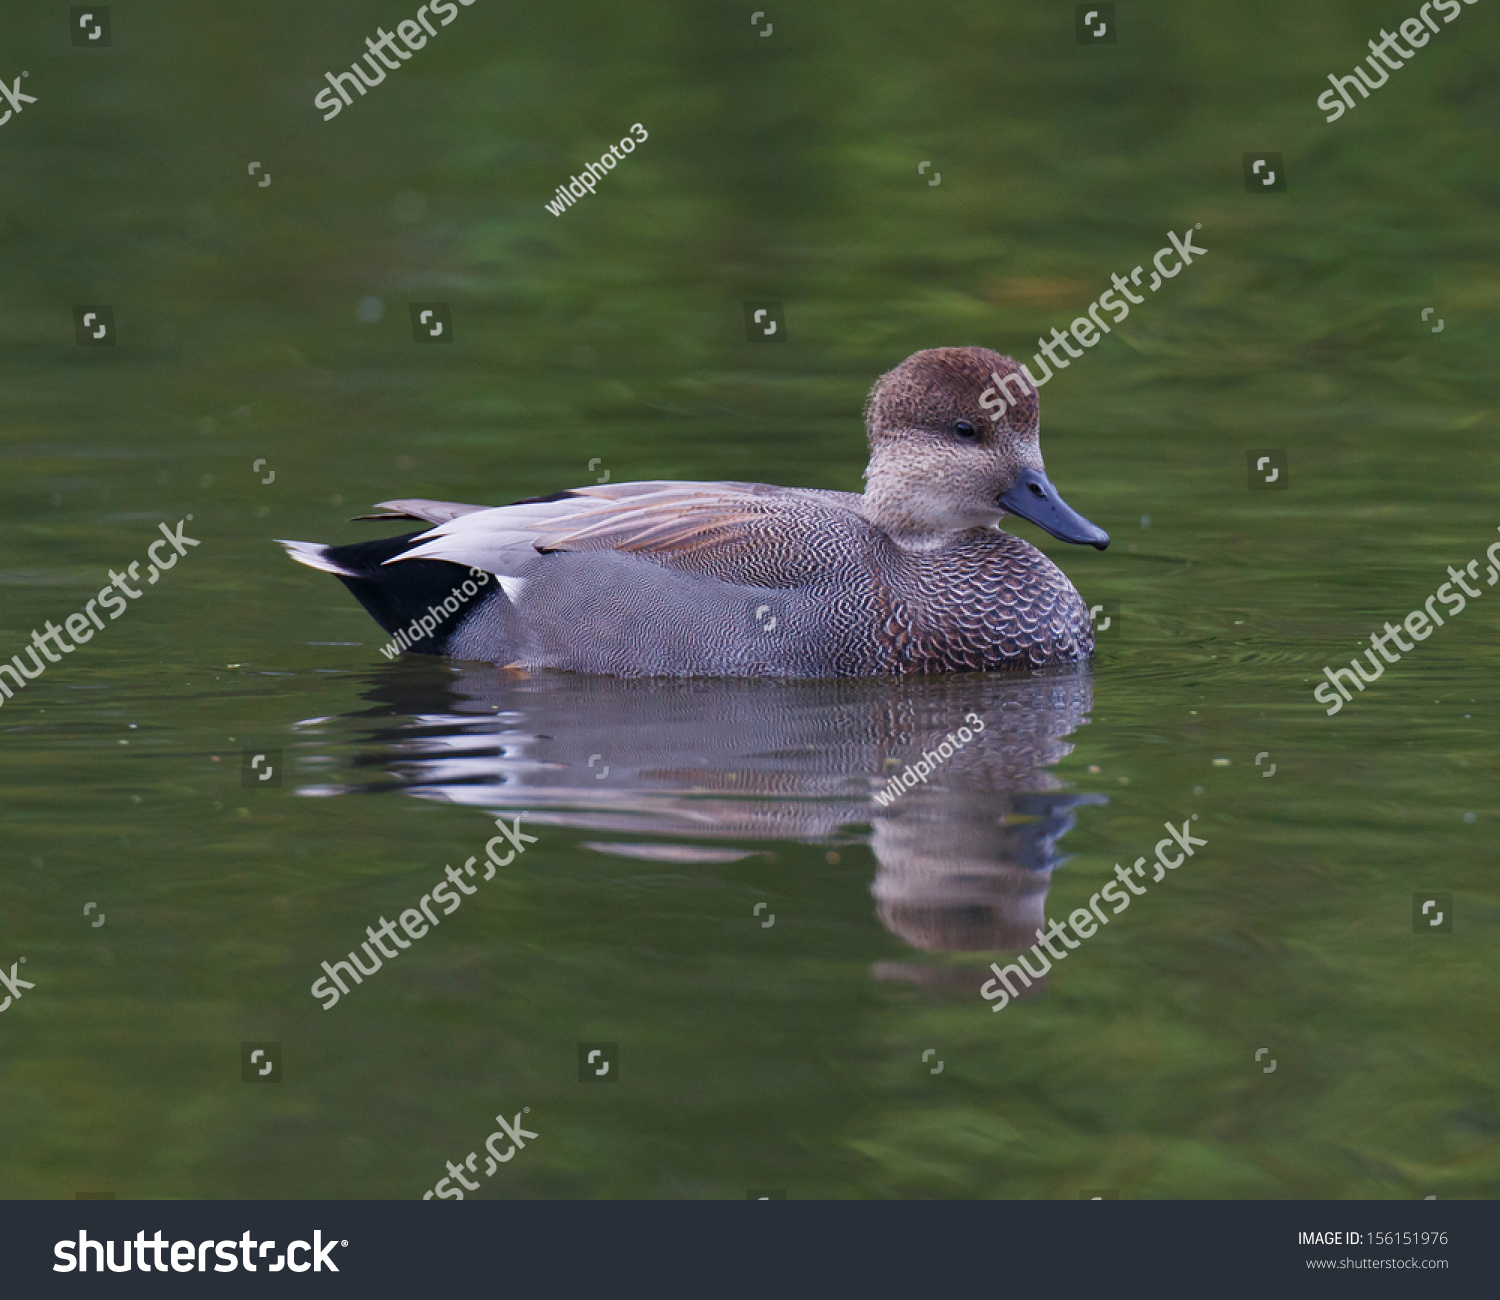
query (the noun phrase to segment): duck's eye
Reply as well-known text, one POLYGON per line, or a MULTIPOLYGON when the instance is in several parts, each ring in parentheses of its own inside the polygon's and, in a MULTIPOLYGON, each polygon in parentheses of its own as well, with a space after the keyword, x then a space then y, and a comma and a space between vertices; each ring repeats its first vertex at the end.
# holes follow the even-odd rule
POLYGON ((954 428, 955 432, 965 437, 976 437, 976 430, 969 422, 960 420, 955 423, 954 428))

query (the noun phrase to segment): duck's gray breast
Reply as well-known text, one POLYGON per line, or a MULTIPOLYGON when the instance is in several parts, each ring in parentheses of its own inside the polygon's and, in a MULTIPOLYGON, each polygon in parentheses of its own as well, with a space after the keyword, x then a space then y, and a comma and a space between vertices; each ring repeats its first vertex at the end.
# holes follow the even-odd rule
POLYGON ((939 551, 900 554, 888 560, 891 601, 881 634, 894 648, 904 671, 945 672, 1073 662, 1086 658, 1093 652, 1093 632, 1086 606, 1066 575, 1042 552, 1019 537, 997 530, 980 528, 939 551))

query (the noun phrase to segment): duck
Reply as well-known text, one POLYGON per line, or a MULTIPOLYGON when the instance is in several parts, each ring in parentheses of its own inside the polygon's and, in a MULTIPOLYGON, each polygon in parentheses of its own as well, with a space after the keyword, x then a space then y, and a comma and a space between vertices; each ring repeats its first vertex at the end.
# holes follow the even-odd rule
POLYGON ((643 481, 586 485, 493 507, 415 498, 384 501, 364 520, 420 522, 422 530, 337 546, 277 539, 294 561, 338 577, 392 639, 383 652, 439 655, 528 671, 551 669, 616 676, 808 678, 996 671, 1077 662, 1093 655, 1090 613, 1068 576, 1036 546, 998 526, 1008 515, 1027 521, 1059 540, 1106 549, 1110 536, 1070 507, 1048 479, 1039 448, 1039 395, 1016 361, 985 347, 918 350, 874 382, 864 411, 869 450, 863 494, 742 482, 643 481))

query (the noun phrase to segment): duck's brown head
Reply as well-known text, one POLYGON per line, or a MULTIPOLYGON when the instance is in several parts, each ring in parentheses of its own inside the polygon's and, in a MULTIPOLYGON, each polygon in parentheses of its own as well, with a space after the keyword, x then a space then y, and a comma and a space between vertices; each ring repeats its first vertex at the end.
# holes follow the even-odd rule
POLYGON ((871 390, 865 414, 871 454, 867 470, 866 509, 870 519, 901 544, 913 548, 936 547, 957 531, 995 525, 1004 514, 1019 515, 1060 539, 1105 549, 1109 535, 1070 508, 1047 479, 1039 447, 1039 405, 1036 391, 1015 361, 983 347, 920 350, 881 377, 871 390))

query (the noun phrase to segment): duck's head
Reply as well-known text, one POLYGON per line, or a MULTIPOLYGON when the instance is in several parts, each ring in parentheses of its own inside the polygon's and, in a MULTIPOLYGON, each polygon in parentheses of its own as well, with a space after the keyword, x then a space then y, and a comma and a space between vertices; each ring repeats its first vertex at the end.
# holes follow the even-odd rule
POLYGON ((1016 362, 987 348, 967 347, 924 350, 914 354, 879 379, 871 390, 865 413, 871 453, 867 471, 866 508, 870 519, 903 545, 914 548, 937 547, 955 532, 994 525, 1006 514, 1020 515, 1061 540, 1107 548, 1110 536, 1068 506, 1047 478, 1039 446, 1039 407, 1037 394, 1016 362))

